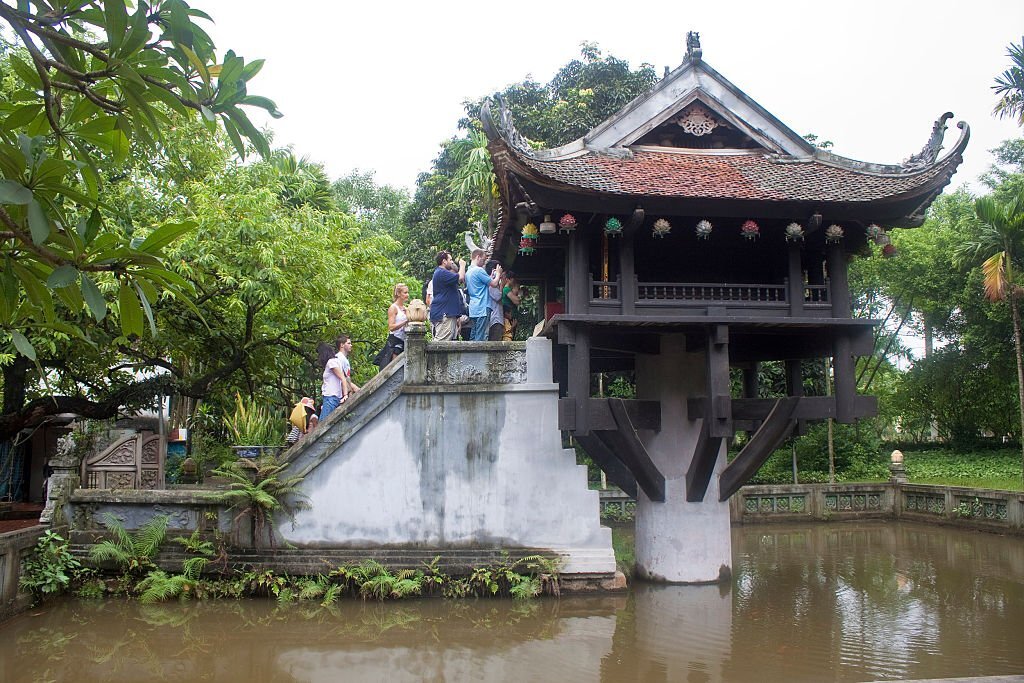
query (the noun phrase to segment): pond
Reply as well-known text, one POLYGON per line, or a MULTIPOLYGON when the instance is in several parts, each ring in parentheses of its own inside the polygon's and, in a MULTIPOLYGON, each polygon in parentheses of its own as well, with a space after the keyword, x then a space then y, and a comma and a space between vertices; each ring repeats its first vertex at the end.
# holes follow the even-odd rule
POLYGON ((733 528, 734 580, 728 586, 637 586, 620 596, 574 596, 525 602, 429 599, 378 604, 349 599, 328 610, 304 602, 281 606, 267 600, 188 602, 149 606, 118 599, 99 601, 66 600, 19 616, 0 627, 0 681, 246 681, 523 681, 544 680, 575 681, 863 681, 1024 673, 1024 539, 913 524, 875 522, 789 526, 749 526, 733 528))

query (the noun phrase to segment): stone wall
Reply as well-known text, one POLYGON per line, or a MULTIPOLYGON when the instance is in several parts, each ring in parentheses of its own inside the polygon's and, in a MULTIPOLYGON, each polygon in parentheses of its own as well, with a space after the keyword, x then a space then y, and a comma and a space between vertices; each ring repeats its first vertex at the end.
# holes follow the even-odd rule
POLYGON ((480 549, 534 550, 561 556, 565 574, 615 574, 615 565, 609 529, 600 527, 598 493, 587 489, 585 468, 576 464, 574 451, 563 448, 557 421, 558 386, 552 382, 550 341, 539 337, 525 342, 427 342, 411 330, 404 359, 387 368, 394 375, 376 378, 338 416, 332 415, 317 435, 292 452, 290 473, 303 474, 302 488, 311 501, 311 510, 299 513, 294 524, 278 525, 282 539, 299 548, 414 548, 444 551, 480 549))
POLYGON ((31 550, 48 527, 37 525, 26 529, 0 534, 0 622, 28 608, 31 603, 31 595, 19 592, 19 585, 21 561, 31 550))

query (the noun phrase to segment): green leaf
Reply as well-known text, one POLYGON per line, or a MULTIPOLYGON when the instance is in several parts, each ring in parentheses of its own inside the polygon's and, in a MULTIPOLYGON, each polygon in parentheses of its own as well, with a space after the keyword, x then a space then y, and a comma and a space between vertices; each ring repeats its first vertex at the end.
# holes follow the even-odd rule
POLYGON ((6 117, 2 125, 6 129, 11 130, 26 125, 36 118, 43 109, 43 104, 29 104, 17 108, 6 117))
POLYGON ((12 67, 17 75, 27 84, 32 88, 36 90, 42 89, 42 82, 38 73, 34 67, 29 65, 16 54, 10 53, 8 57, 12 67))
POLYGON ((36 360, 36 352, 29 340, 20 332, 12 330, 10 333, 11 334, 14 345, 18 351, 22 355, 34 361, 36 360))
POLYGON ((111 55, 115 55, 125 39, 128 23, 128 16, 124 0, 107 0, 103 3, 106 26, 106 31, 109 43, 111 55))
POLYGON ((118 298, 122 332, 126 336, 134 334, 140 338, 143 333, 143 312, 139 300, 134 292, 126 283, 122 283, 119 292, 118 298))
POLYGON ((156 229, 148 235, 142 243, 138 246, 138 250, 149 253, 155 253, 175 240, 182 235, 196 228, 197 224, 195 222, 188 221, 180 223, 166 223, 156 229))
POLYGON ((278 119, 284 117, 283 113, 278 110, 275 103, 268 98, 261 96, 246 96, 241 101, 242 104, 259 107, 265 109, 273 118, 278 119))
POLYGON ((28 220, 33 242, 38 245, 45 243, 50 234, 51 227, 49 220, 38 201, 33 198, 28 204, 28 220))
POLYGON ((142 287, 137 283, 134 284, 147 321, 149 325, 152 337, 156 337, 158 333, 150 303, 142 287))
POLYGON ((49 288, 56 289, 69 286, 78 281, 79 272, 74 266, 66 264, 60 266, 52 271, 48 277, 46 283, 49 288))
POLYGON ((93 280, 86 274, 82 272, 81 281, 81 289, 83 297, 93 316, 97 321, 101 321, 106 315, 107 311, 106 301, 101 292, 93 280))
POLYGON ((16 181, 6 180, 0 180, 0 204, 13 204, 22 205, 29 204, 33 199, 31 191, 16 181))

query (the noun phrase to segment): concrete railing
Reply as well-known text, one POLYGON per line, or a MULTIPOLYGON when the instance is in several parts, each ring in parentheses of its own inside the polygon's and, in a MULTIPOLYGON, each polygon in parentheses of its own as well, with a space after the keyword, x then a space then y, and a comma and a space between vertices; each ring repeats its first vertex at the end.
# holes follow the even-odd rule
MULTIPOLYGON (((1024 534, 1024 493, 1020 492, 963 487, 878 482, 864 483, 745 486, 730 499, 731 522, 740 524, 779 521, 858 519, 863 518, 888 518, 941 523, 1005 533, 1024 534)), ((599 490, 603 514, 613 518, 627 512, 627 505, 634 500, 617 488, 599 490)))
POLYGON ((48 527, 37 525, 24 529, 0 534, 0 622, 28 608, 31 603, 31 597, 26 593, 19 592, 20 571, 22 560, 34 547, 48 527))

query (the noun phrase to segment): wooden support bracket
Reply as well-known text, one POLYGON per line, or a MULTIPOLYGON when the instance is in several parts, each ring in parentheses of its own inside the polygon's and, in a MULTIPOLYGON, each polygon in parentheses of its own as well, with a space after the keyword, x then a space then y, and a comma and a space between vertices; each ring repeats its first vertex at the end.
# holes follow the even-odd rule
POLYGON ((665 502, 665 477, 658 469, 638 436, 624 402, 620 399, 608 399, 608 403, 617 426, 617 430, 595 432, 601 440, 615 452, 631 471, 638 485, 652 501, 665 502))
POLYGON ((777 399, 774 407, 751 439, 735 458, 725 469, 720 478, 720 488, 719 501, 725 501, 753 476, 768 457, 789 435, 797 424, 793 416, 802 399, 792 396, 777 399))
POLYGON ((605 473, 610 480, 627 494, 635 499, 638 491, 636 479, 630 471, 606 444, 597 435, 597 431, 584 436, 575 436, 574 438, 594 461, 605 473))
POLYGON ((689 467, 686 474, 686 501, 691 502, 699 502, 703 501, 719 455, 724 438, 710 436, 708 423, 705 419, 702 425, 694 453, 689 467))

